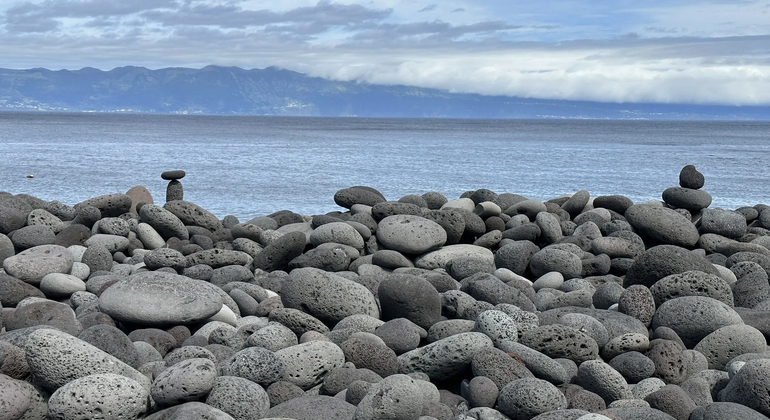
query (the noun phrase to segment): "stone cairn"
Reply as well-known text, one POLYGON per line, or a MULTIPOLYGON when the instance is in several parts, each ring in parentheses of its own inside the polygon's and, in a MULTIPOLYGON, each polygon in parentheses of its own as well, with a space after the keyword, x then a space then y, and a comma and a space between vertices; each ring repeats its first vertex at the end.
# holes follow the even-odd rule
POLYGON ((0 419, 199 419, 537 419, 767 420, 770 415, 770 282, 770 207, 763 204, 733 210, 713 208, 701 173, 690 165, 681 170, 679 186, 664 190, 661 201, 636 204, 623 195, 592 196, 586 191, 544 201, 479 188, 451 201, 436 191, 389 201, 373 187, 356 186, 337 191, 333 200, 344 210, 311 217, 284 210, 242 222, 232 215, 221 219, 182 197, 182 170, 162 173, 169 182, 165 206, 155 205, 146 187, 95 197, 73 206, 24 194, 0 193, 0 408, 0 419))
POLYGON ((186 174, 184 170, 171 170, 169 171, 165 171, 161 174, 161 178, 169 181, 166 191, 166 202, 177 200, 184 200, 184 195, 183 186, 179 180, 183 178, 186 174))

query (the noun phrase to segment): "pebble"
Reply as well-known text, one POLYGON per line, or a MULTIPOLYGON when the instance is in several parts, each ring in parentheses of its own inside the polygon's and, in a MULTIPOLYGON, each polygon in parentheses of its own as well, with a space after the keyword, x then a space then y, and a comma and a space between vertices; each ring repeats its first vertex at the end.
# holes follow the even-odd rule
POLYGON ((513 420, 529 420, 540 414, 556 410, 561 410, 566 409, 568 405, 566 397, 552 384, 546 381, 535 378, 522 378, 511 382, 501 389, 498 398, 498 410, 513 420))
POLYGON ((704 355, 708 361, 708 368, 713 369, 724 370, 728 363, 736 357, 748 353, 761 353, 766 351, 767 347, 765 336, 757 329, 748 325, 728 325, 715 330, 702 339, 695 345, 694 349, 704 355))
POLYGON ((309 389, 321 383, 326 375, 334 369, 341 366, 345 363, 345 356, 342 349, 334 343, 323 341, 311 341, 279 350, 274 354, 283 362, 284 368, 283 380, 290 382, 305 390, 309 389))
POLYGON ((99 418, 112 419, 137 418, 145 414, 148 409, 148 399, 150 395, 147 389, 143 387, 141 383, 122 375, 113 373, 102 373, 89 375, 75 379, 58 388, 50 397, 48 401, 48 414, 51 419, 72 419, 99 418))
POLYGON ((456 258, 461 257, 472 258, 487 262, 494 264, 495 257, 490 249, 474 245, 463 244, 444 246, 437 250, 429 252, 416 258, 414 262, 415 267, 431 270, 438 268, 442 268, 446 269, 447 264, 456 258))
POLYGON ((73 380, 93 374, 106 373, 111 373, 124 376, 139 382, 148 392, 151 384, 146 377, 122 361, 95 347, 66 333, 50 329, 39 329, 29 334, 23 348, 26 353, 26 358, 30 368, 35 374, 36 381, 49 390, 55 390, 73 380))
MULTIPOLYGON (((534 376, 520 360, 517 356, 497 348, 489 348, 481 351, 474 356, 471 362, 471 370, 474 376, 482 376, 491 380, 500 389, 512 381, 521 378, 530 378, 534 376)), ((504 347, 511 342, 506 342, 502 347, 504 347)))
POLYGON ((421 414, 426 401, 424 401, 421 382, 403 374, 394 374, 371 386, 366 394, 358 404, 353 418, 357 420, 402 419, 417 419, 421 414))
POLYGON ((668 414, 678 420, 688 420, 692 412, 697 406, 690 396, 678 385, 670 384, 646 396, 644 400, 649 403, 651 408, 661 411, 668 414))
MULTIPOLYGON (((350 315, 357 314, 363 314, 379 318, 379 310, 373 294, 365 287, 355 282, 325 271, 315 268, 299 268, 291 271, 288 282, 283 285, 281 292, 281 298, 284 306, 288 308, 301 309, 306 312, 324 322, 333 325, 350 315)), ((380 292, 380 300, 385 299, 380 292)))
POLYGON ((656 282, 669 275, 694 270, 716 275, 720 274, 709 261, 682 247, 671 245, 659 245, 647 249, 630 267, 624 279, 623 286, 627 287, 636 284, 652 287, 656 282))
POLYGON ((184 224, 177 216, 164 208, 156 205, 148 203, 140 207, 139 211, 140 221, 149 224, 159 234, 166 240, 175 237, 182 240, 189 239, 189 233, 184 224))
POLYGON ((628 208, 625 213, 625 216, 628 221, 638 232, 647 236, 661 243, 686 247, 691 247, 696 244, 700 236, 698 231, 693 223, 674 210, 660 206, 648 204, 638 204, 628 208))
POLYGON ((67 298, 74 293, 78 291, 86 291, 86 286, 84 281, 72 275, 60 273, 50 273, 43 277, 39 286, 40 290, 47 296, 57 299, 62 299, 67 298))
POLYGON ((529 267, 532 273, 538 277, 554 271, 562 274, 565 279, 581 277, 582 265, 580 257, 570 252, 561 249, 548 247, 541 250, 532 255, 530 260, 529 267))
POLYGON ((637 351, 630 351, 616 356, 609 361, 609 364, 624 377, 629 384, 635 384, 652 376, 655 370, 655 363, 649 358, 642 353, 637 351))
POLYGON ((398 318, 405 318, 422 328, 427 329, 441 319, 442 300, 437 290, 426 280, 420 277, 408 274, 398 274, 394 273, 389 275, 383 280, 379 284, 377 293, 382 311, 382 319, 386 321, 398 318))
POLYGON ((722 326, 744 324, 738 313, 726 304, 713 298, 701 296, 684 296, 664 302, 657 310, 652 320, 651 327, 654 329, 660 326, 668 327, 674 330, 688 348, 695 346, 699 341, 722 326))
POLYGON ((461 372, 470 365, 471 361, 476 354, 484 349, 494 347, 492 340, 483 334, 475 332, 468 332, 454 335, 444 338, 398 356, 399 368, 400 373, 424 372, 433 380, 439 380, 451 378, 461 372))
POLYGON ((733 296, 733 292, 729 284, 720 276, 699 271, 687 271, 682 273, 674 274, 665 277, 657 282, 649 289, 655 301, 655 305, 660 305, 665 302, 674 298, 685 296, 706 296, 720 301, 732 307, 734 305, 733 296))
POLYGON ((283 420, 287 419, 298 420, 310 420, 323 419, 338 420, 353 419, 355 415, 357 408, 343 399, 324 395, 304 395, 299 397, 290 399, 280 404, 273 406, 268 412, 265 420, 283 420))
POLYGON ((117 320, 140 324, 174 325, 198 322, 214 315, 222 309, 222 298, 213 285, 202 281, 175 274, 159 272, 136 273, 108 287, 99 298, 99 309, 117 320))
POLYGON ((242 378, 230 376, 221 376, 217 377, 211 390, 206 397, 205 403, 211 406, 221 410, 232 416, 235 420, 245 420, 262 418, 266 416, 270 406, 270 401, 267 392, 259 385, 249 380, 242 378))
POLYGON ((598 357, 599 350, 598 345, 594 339, 587 335, 573 328, 564 325, 557 324, 543 325, 531 330, 523 332, 518 342, 549 356, 553 358, 567 358, 579 364, 588 360, 592 360, 598 357))
POLYGON ((7 274, 35 286, 39 286, 40 282, 45 275, 52 273, 59 273, 68 274, 70 271, 74 262, 74 258, 66 248, 58 245, 39 245, 25 250, 15 255, 8 257, 3 260, 3 268, 7 274))
POLYGON ((44 299, 34 298, 28 298, 28 302, 22 302, 17 306, 15 310, 5 317, 5 327, 9 331, 35 326, 46 326, 53 327, 66 333, 77 336, 82 330, 82 326, 76 318, 76 314, 70 306, 59 302, 44 299))
POLYGON ((28 388, 24 386, 22 382, 4 374, 0 373, 0 407, 3 410, 1 416, 8 419, 18 419, 22 417, 28 409, 32 401, 32 396, 28 388))
POLYGON ((612 366, 601 360, 589 360, 579 365, 577 377, 577 384, 598 395, 608 404, 614 401, 624 399, 630 398, 630 391, 625 378, 616 370, 612 366))

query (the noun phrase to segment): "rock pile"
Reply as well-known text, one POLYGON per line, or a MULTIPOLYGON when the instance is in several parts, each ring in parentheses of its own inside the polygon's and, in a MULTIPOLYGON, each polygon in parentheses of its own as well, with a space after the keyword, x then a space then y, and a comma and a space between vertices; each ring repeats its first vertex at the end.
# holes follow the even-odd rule
POLYGON ((479 188, 451 201, 436 191, 389 201, 378 190, 360 185, 337 191, 333 200, 346 210, 308 217, 286 210, 242 222, 231 215, 221 219, 183 198, 179 171, 168 171, 168 202, 156 206, 146 188, 96 197, 72 206, 23 194, 0 193, 0 323, 0 419, 385 419, 668 420, 767 419, 770 414, 770 282, 770 206, 760 204, 735 210, 711 209, 702 174, 689 165, 680 173, 680 186, 663 191, 663 201, 636 204, 622 195, 591 197, 587 191, 543 201, 479 188))

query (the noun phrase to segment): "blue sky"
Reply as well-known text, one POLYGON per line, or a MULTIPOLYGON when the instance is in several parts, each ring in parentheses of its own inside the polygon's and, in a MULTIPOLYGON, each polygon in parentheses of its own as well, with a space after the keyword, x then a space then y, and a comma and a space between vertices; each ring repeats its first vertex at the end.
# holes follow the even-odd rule
POLYGON ((0 0, 0 67, 67 69, 94 67, 107 70, 127 64, 152 68, 175 67, 201 67, 211 64, 249 68, 280 67, 334 79, 440 88, 452 91, 540 98, 629 102, 706 103, 740 105, 770 104, 770 0, 666 1, 583 1, 359 0, 320 1, 204 0, 0 0))

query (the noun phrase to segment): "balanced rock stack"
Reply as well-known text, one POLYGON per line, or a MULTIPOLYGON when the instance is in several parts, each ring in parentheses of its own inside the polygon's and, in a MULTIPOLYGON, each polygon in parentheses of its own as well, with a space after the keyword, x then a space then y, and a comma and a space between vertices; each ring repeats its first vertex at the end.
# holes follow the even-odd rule
MULTIPOLYGON (((690 165, 680 173, 680 186, 663 191, 663 201, 635 204, 624 195, 591 196, 587 190, 545 201, 480 188, 450 200, 436 191, 389 201, 373 187, 355 186, 337 191, 333 200, 345 210, 311 217, 284 210, 242 222, 231 215, 221 219, 182 197, 180 183, 161 207, 142 186, 124 194, 103 195, 72 206, 23 194, 0 193, 0 315, 0 419, 271 419, 567 419, 671 420, 766 419, 770 416, 770 282, 770 207, 763 204, 731 210, 713 208, 701 174, 690 165)), ((178 184, 181 172, 163 176, 178 184)))
POLYGON ((183 186, 179 180, 183 178, 186 174, 184 170, 171 170, 169 171, 165 171, 161 174, 161 178, 169 181, 166 192, 166 202, 178 200, 183 200, 184 196, 183 186))

